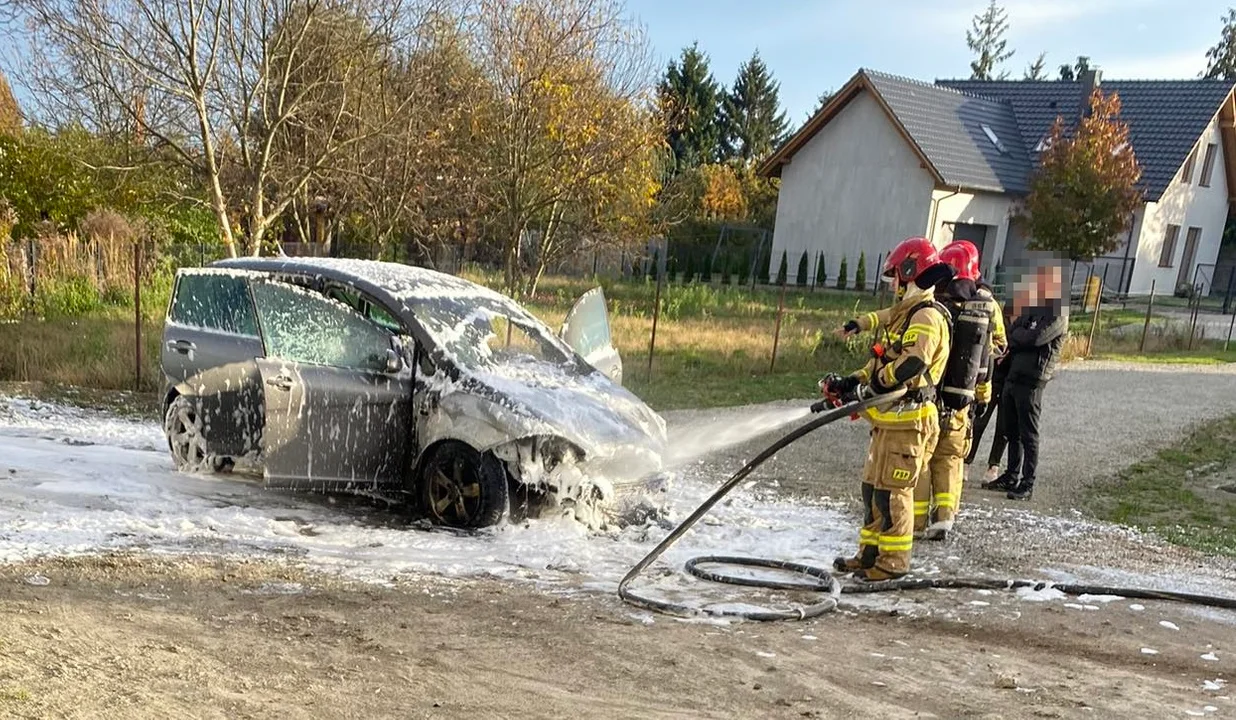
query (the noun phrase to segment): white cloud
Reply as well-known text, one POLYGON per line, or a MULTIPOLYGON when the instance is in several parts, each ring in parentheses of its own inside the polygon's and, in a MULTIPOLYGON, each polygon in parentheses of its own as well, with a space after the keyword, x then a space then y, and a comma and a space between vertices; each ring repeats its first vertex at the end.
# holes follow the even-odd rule
POLYGON ((1113 79, 1195 79, 1205 68, 1205 47, 1195 49, 1158 54, 1148 54, 1133 56, 1121 56, 1105 58, 1104 62, 1100 63, 1104 76, 1113 79))

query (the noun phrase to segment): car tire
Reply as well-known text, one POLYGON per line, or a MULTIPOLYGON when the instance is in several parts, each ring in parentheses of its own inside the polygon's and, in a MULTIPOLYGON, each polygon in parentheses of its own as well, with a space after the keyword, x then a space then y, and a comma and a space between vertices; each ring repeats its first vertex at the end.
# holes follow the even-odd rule
POLYGON ((434 447, 422 465, 418 485, 421 505, 431 521, 436 524, 462 528, 477 528, 495 525, 503 518, 509 501, 506 469, 492 453, 482 453, 463 442, 447 441, 434 447))
POLYGON ((164 428, 173 461, 178 471, 190 473, 197 472, 217 472, 225 468, 230 469, 232 459, 218 456, 212 453, 204 431, 203 422, 197 406, 192 399, 178 394, 168 405, 164 420, 164 428))

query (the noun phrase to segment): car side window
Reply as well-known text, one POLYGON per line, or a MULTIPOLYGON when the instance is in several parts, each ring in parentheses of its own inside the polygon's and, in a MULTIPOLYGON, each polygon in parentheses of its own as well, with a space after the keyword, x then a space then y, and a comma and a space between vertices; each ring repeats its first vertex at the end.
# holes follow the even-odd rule
POLYGON ((275 282, 254 282, 252 289, 268 357, 295 362, 360 370, 381 371, 385 366, 387 349, 391 349, 391 333, 375 325, 354 309, 339 301, 310 290, 275 282))
POLYGON ((170 321, 186 326, 239 335, 255 337, 259 334, 249 292, 247 279, 243 276, 220 273, 184 273, 179 279, 169 314, 170 321))

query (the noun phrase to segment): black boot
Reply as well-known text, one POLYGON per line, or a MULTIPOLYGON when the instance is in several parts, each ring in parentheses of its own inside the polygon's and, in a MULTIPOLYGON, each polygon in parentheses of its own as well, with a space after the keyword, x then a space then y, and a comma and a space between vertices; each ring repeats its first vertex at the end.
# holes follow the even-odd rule
POLYGON ((1009 500, 1032 500, 1033 484, 1022 482, 1010 489, 1006 496, 1009 500))
POLYGON ((982 483, 981 488, 985 490, 1000 491, 1000 492, 1011 491, 1019 485, 1019 481, 1007 473, 1001 475, 994 481, 982 483))

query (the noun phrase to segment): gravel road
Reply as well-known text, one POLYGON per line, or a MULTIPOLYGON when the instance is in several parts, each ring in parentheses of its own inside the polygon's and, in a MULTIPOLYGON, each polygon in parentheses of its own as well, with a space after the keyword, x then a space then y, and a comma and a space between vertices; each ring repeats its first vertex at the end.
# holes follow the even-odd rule
MULTIPOLYGON (((1095 361, 1070 363, 1045 390, 1039 477, 1033 502, 1015 503, 976 487, 990 440, 990 428, 972 472, 975 480, 964 495, 962 520, 953 539, 943 545, 919 542, 915 555, 945 562, 949 557, 964 556, 968 565, 989 569, 1032 570, 1047 564, 1060 568, 1061 560, 1091 566, 1105 565, 1139 573, 1165 566, 1197 566, 1201 560, 1192 553, 1129 530, 1087 521, 1074 509, 1084 488, 1180 439, 1195 423, 1236 413, 1236 366, 1153 365, 1095 361)), ((844 420, 790 446, 754 474, 759 481, 786 494, 839 501, 857 509, 859 480, 866 449, 868 424, 844 420)), ((719 482, 795 424, 707 455, 691 471, 715 476, 719 482)), ((780 402, 752 407, 665 413, 670 428, 695 428, 713 421, 723 428, 761 412, 796 407, 804 402, 780 402)), ((1216 573, 1232 575, 1233 563, 1215 560, 1206 562, 1216 573)))

